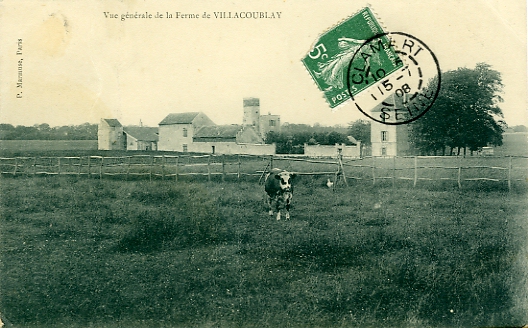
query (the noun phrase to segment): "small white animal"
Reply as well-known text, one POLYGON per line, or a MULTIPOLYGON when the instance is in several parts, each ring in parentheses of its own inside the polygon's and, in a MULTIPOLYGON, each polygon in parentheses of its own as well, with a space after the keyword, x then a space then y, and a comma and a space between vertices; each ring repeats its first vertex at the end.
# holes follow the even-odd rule
POLYGON ((328 188, 332 188, 334 184, 330 179, 329 177, 327 180, 326 186, 327 185, 328 188))

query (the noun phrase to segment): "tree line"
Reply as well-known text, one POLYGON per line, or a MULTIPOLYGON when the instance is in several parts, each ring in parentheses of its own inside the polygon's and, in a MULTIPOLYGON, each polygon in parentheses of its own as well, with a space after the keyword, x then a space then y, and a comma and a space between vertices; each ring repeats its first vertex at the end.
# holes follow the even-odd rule
POLYGON ((317 123, 312 126, 305 124, 289 124, 281 127, 281 132, 269 131, 265 138, 267 144, 276 143, 276 153, 281 154, 304 154, 304 144, 313 145, 333 145, 338 144, 353 145, 355 144, 353 140, 360 141, 364 144, 370 144, 370 123, 365 120, 359 120, 355 122, 349 123, 348 127, 342 126, 323 126, 317 123), (354 139, 349 138, 351 135, 354 139))
POLYGON ((50 125, 45 123, 41 124, 36 124, 32 126, 20 126, 22 125, 15 126, 3 123, 4 124, 0 124, 0 140, 97 140, 98 125, 96 124, 85 123, 80 125, 74 125, 54 127, 50 127, 50 125))

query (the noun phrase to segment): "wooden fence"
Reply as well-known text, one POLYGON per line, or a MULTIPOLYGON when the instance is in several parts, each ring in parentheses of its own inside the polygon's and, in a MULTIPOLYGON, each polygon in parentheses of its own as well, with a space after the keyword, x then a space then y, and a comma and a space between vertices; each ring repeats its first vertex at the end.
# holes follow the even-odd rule
POLYGON ((492 181, 506 184, 510 190, 515 182, 528 182, 528 156, 490 157, 422 156, 390 157, 371 157, 348 159, 338 158, 311 158, 291 156, 215 155, 135 155, 116 157, 91 156, 71 157, 24 157, 0 158, 0 171, 2 176, 70 175, 102 179, 106 177, 117 176, 126 179, 137 177, 166 180, 171 179, 178 181, 179 177, 192 176, 201 176, 210 181, 215 177, 225 181, 228 177, 239 180, 243 177, 258 177, 261 182, 265 173, 276 167, 293 171, 299 175, 312 176, 326 176, 332 179, 335 185, 342 181, 348 186, 348 180, 367 180, 375 184, 383 180, 391 180, 393 185, 399 180, 407 180, 415 186, 421 181, 454 181, 460 189, 466 181, 492 181))

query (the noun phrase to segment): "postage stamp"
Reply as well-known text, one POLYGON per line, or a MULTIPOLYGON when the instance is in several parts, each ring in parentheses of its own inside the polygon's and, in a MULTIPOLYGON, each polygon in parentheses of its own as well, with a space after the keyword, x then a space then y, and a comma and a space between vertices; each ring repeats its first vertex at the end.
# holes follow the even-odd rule
POLYGON ((366 7, 320 36, 308 54, 301 60, 318 87, 324 94, 326 100, 332 109, 372 86, 376 82, 403 67, 404 63, 400 60, 396 51, 391 44, 389 35, 383 29, 370 8, 366 7), (354 77, 361 82, 351 84, 347 89, 347 70, 350 66, 356 70, 354 77), (356 55, 361 47, 362 51, 359 55, 356 55))
POLYGON ((346 80, 349 93, 356 108, 373 120, 383 124, 394 125, 410 123, 422 116, 429 110, 436 99, 440 90, 441 80, 441 73, 439 64, 435 55, 425 43, 412 35, 400 32, 391 32, 373 37, 362 44, 351 59, 348 67, 346 80), (355 98, 356 90, 364 86, 367 74, 362 63, 355 58, 362 58, 376 49, 375 45, 379 44, 388 35, 398 56, 406 65, 389 76, 376 73, 370 75, 381 77, 373 86, 355 98))

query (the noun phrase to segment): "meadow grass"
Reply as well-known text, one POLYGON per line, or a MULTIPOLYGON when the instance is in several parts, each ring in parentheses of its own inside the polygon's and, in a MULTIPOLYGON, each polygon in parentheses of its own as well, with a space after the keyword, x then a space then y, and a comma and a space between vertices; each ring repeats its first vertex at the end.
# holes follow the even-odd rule
POLYGON ((376 185, 351 181, 348 189, 340 185, 335 192, 326 187, 324 178, 298 177, 290 221, 277 221, 267 215, 263 187, 254 181, 229 182, 179 181, 129 181, 81 179, 62 177, 34 178, 18 177, 1 179, 1 265, 0 312, 18 327, 352 327, 392 326, 397 327, 517 326, 527 323, 526 275, 522 269, 526 261, 526 193, 486 188, 460 191, 452 186, 413 189, 404 187, 392 188, 388 183, 376 185))

